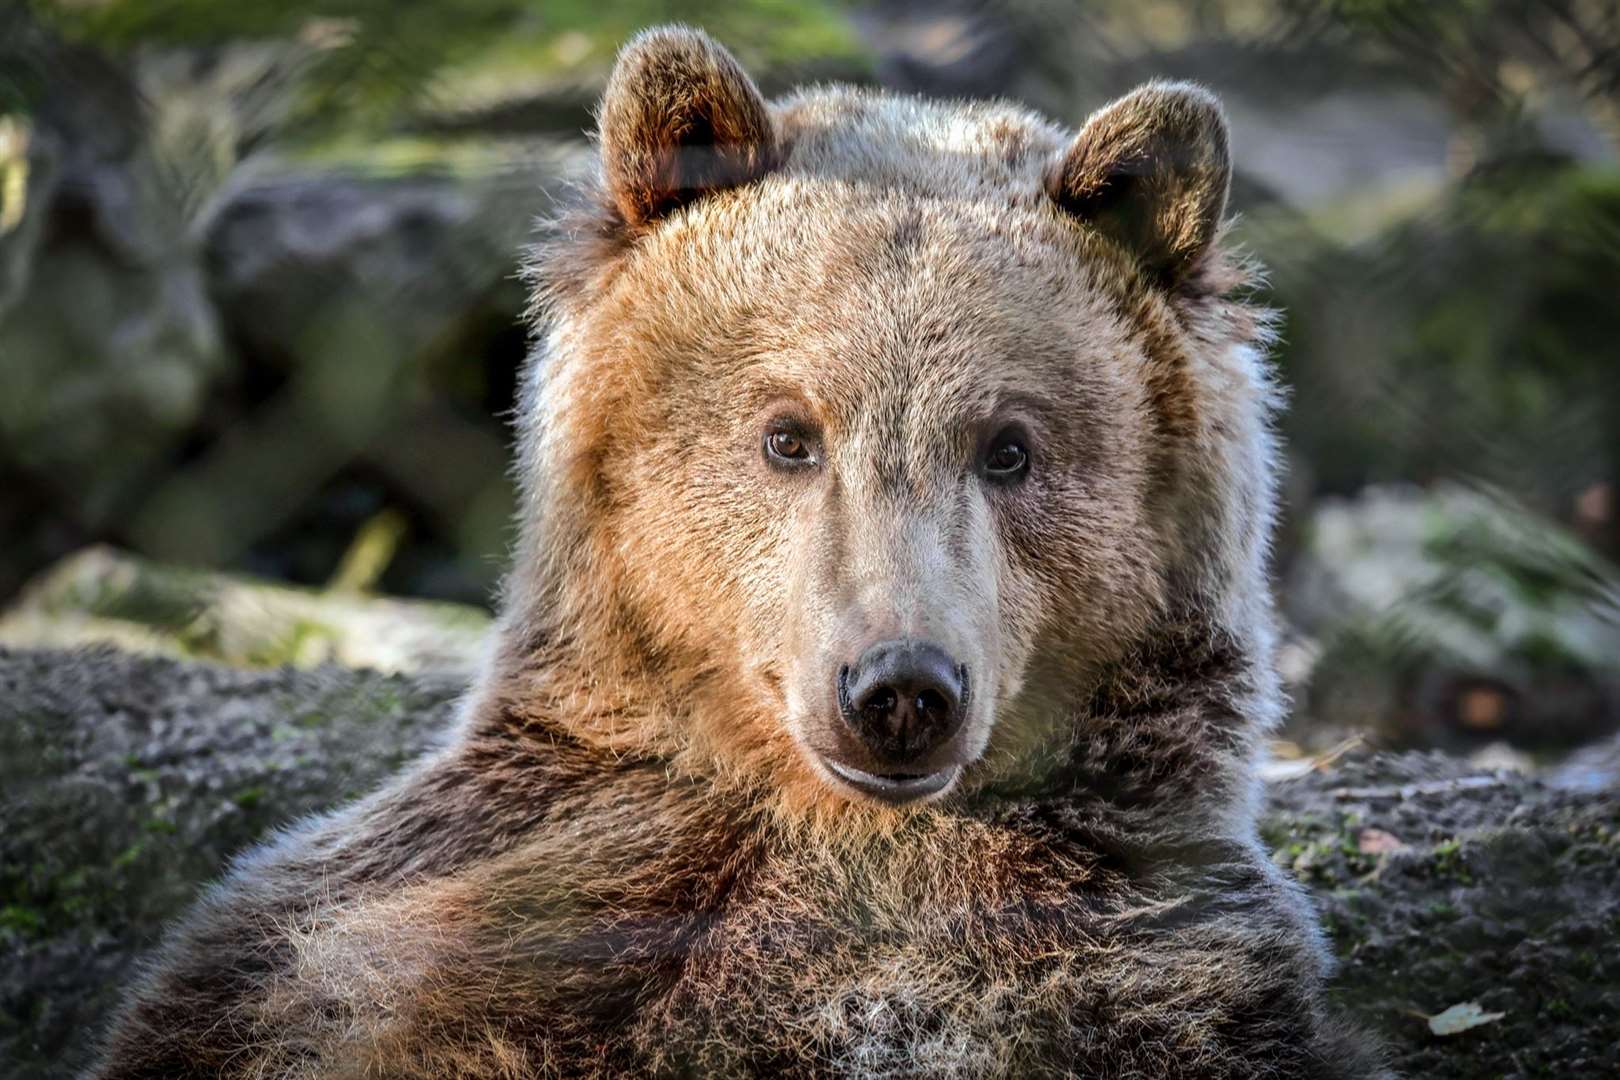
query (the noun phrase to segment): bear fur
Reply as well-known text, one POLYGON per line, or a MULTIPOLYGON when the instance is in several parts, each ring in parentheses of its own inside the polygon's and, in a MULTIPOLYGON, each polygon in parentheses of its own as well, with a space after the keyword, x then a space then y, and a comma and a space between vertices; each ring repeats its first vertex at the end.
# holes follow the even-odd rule
POLYGON ((1281 709, 1265 565, 1277 466, 1265 315, 1239 296, 1252 275, 1218 240, 1230 171, 1220 108, 1198 88, 1155 83, 1100 111, 1076 135, 1008 104, 947 104, 848 88, 816 88, 768 105, 728 53, 699 32, 674 27, 641 34, 622 53, 600 109, 600 176, 547 232, 532 261, 537 335, 519 418, 520 522, 496 645, 447 745, 376 794, 245 854, 170 936, 112 1026, 95 1077, 514 1077, 599 1075, 1364 1077, 1382 1075, 1375 1053, 1324 1005, 1327 956, 1309 905, 1256 839, 1254 762, 1281 709), (875 633, 926 633, 972 659, 972 710, 940 765, 947 787, 899 806, 850 789, 827 766, 841 745, 832 674, 838 656, 875 633), (996 428, 1017 431, 1029 470, 1015 486, 990 484, 974 457, 996 428), (761 454, 761 434, 787 421, 806 468, 774 469, 761 454))

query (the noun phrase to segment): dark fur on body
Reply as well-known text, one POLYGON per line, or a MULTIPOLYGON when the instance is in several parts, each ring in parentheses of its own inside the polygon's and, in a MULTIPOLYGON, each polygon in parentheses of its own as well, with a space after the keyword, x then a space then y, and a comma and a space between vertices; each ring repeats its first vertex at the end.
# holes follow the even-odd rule
MULTIPOLYGON (((520 438, 525 504, 499 646, 445 749, 369 800, 296 829, 240 861, 173 934, 115 1025, 96 1076, 105 1077, 537 1077, 603 1075, 1366 1077, 1380 1074, 1369 1051, 1334 1023, 1321 998, 1327 955, 1300 890, 1271 866, 1254 833, 1253 759, 1278 710, 1262 554, 1273 471, 1263 377, 1246 348, 1263 335, 1263 319, 1224 295, 1241 277, 1212 247, 1227 182, 1219 111, 1199 92, 1155 88, 1092 120, 1073 150, 1047 125, 1003 106, 928 113, 907 100, 814 93, 768 112, 736 64, 701 35, 649 34, 626 52, 603 109, 604 188, 541 256, 539 273, 553 323, 530 375, 520 438), (746 518, 765 480, 716 490, 726 515, 646 463, 667 429, 698 442, 725 427, 683 401, 733 391, 691 375, 745 318, 782 329, 776 355, 837 356, 792 316, 804 293, 787 276, 775 294, 738 295, 706 245, 746 252, 786 245, 770 272, 857 282, 847 342, 884 336, 881 320, 921 311, 925 376, 887 392, 941 396, 986 336, 948 282, 919 295, 910 259, 972 276, 981 262, 930 254, 976 246, 1029 287, 1103 298, 1085 307, 1074 340, 1114 342, 1125 373, 1106 373, 1076 409, 1118 431, 1119 473, 1075 491, 1067 516, 1004 502, 995 513, 1036 515, 1044 559, 1005 556, 980 616, 993 620, 1003 685, 981 754, 947 795, 922 807, 874 807, 837 789, 808 762, 813 710, 785 725, 792 668, 780 632, 759 630, 757 612, 778 610, 791 572, 811 575, 814 596, 838 589, 839 558, 782 569, 764 540, 788 506, 746 518), (871 225, 895 253, 889 270, 798 256, 797 208, 854 148, 883 193, 804 242, 811 252, 871 225), (912 124, 968 147, 919 178, 863 149, 860 132, 912 124), (1007 220, 958 216, 939 185, 966 183, 1010 194, 1007 220), (727 248, 764 212, 769 231, 727 248), (683 165, 683 139, 713 151, 683 165)), ((883 459, 896 476, 842 504, 894 505, 902 488, 920 529, 944 512, 929 502, 924 460, 883 459)), ((948 531, 935 561, 987 566, 1021 541, 948 531)), ((1026 287, 1003 296, 1009 341, 1047 332, 1048 316, 1026 287)), ((814 362, 832 386, 867 386, 879 367, 860 358, 814 362)), ((836 545, 850 562, 864 557, 845 532, 836 545)), ((823 521, 810 493, 792 511, 823 521)))
POLYGON ((1071 1074, 1126 1077, 1371 1076, 1367 1053, 1338 1031, 1318 1001, 1324 960, 1307 903, 1249 838, 1211 834, 1193 807, 1216 800, 1243 736, 1231 702, 1245 690, 1241 659, 1170 634, 1098 688, 1093 715, 1114 720, 1076 742, 1059 791, 986 796, 975 807, 910 817, 878 836, 840 837, 753 811, 746 790, 718 795, 698 781, 672 778, 661 761, 614 760, 528 722, 516 730, 493 704, 488 724, 393 790, 245 860, 178 933, 121 1024, 100 1075, 111 1077, 670 1075, 736 1074, 950 1076, 1071 1074))

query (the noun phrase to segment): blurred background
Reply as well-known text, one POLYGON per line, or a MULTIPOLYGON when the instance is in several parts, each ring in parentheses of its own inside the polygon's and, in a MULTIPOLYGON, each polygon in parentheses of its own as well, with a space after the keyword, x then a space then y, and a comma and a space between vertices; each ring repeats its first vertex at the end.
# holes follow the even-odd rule
POLYGON ((526 341, 516 263, 535 221, 588 162, 589 114, 617 48, 636 28, 671 19, 703 25, 731 47, 770 95, 807 81, 845 80, 934 95, 1012 97, 1071 123, 1150 76, 1198 79, 1223 97, 1234 129, 1236 238, 1270 269, 1262 299, 1285 312, 1277 361, 1291 394, 1286 512, 1275 564, 1288 630, 1283 662, 1299 708, 1279 752, 1309 758, 1359 739, 1386 746, 1439 746, 1493 759, 1545 761, 1620 726, 1620 56, 1620 7, 1608 0, 1010 0, 1006 2, 311 0, 229 5, 212 0, 0 1, 0 644, 43 644, 110 636, 131 648, 258 664, 340 661, 396 668, 464 664, 501 570, 512 503, 507 422, 526 341))

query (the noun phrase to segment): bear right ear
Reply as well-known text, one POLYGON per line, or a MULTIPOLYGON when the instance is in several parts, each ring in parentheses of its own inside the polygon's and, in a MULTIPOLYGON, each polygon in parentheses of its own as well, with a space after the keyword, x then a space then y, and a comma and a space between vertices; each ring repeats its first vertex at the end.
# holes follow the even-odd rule
POLYGON ((1231 175, 1226 122, 1218 101, 1205 90, 1188 83, 1153 83, 1141 88, 1096 112, 1047 175, 1047 191, 1059 206, 1125 246, 1152 276, 1168 287, 1185 280, 1214 243, 1225 208, 1231 175))
POLYGON ((602 172, 607 192, 624 219, 634 226, 648 223, 708 192, 748 182, 768 171, 776 163, 776 139, 766 104, 754 83, 729 52, 701 31, 675 26, 644 31, 622 49, 610 78, 599 113, 602 172))

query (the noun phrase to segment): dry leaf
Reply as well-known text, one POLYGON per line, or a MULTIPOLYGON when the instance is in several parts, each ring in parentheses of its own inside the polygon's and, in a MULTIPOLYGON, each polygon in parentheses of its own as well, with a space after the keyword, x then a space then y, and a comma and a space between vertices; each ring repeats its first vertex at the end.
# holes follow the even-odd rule
POLYGON ((1476 1002, 1467 1002, 1451 1006, 1440 1013, 1427 1018, 1429 1027, 1432 1033, 1438 1036, 1449 1036, 1502 1019, 1506 1014, 1501 1012, 1491 1013, 1484 1012, 1476 1002))
POLYGON ((1385 830, 1369 827, 1360 831, 1357 840, 1358 850, 1364 854, 1382 854, 1406 849, 1407 845, 1397 837, 1385 830))

